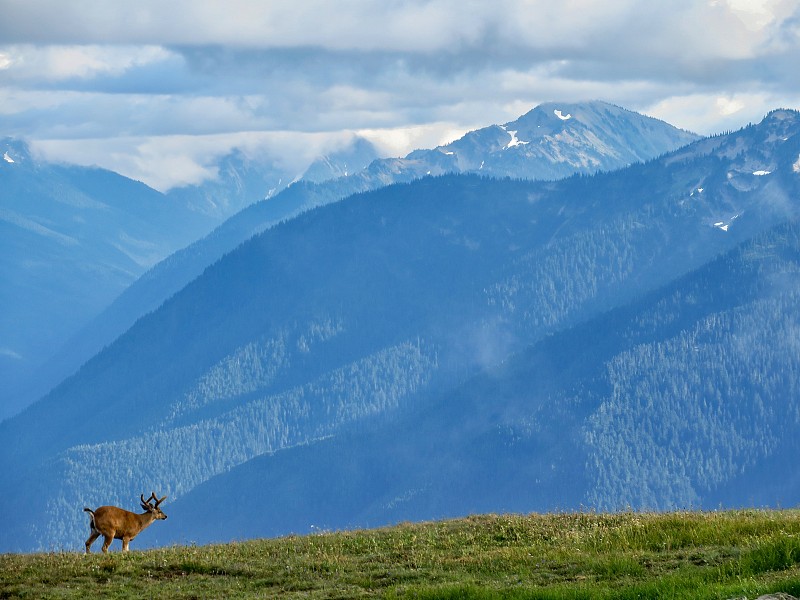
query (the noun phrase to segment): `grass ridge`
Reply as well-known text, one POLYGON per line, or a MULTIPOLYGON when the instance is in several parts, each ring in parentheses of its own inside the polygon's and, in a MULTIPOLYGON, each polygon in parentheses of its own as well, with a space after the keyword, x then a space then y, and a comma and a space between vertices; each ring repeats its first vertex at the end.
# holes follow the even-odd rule
POLYGON ((576 513, 476 515, 464 518, 424 523, 406 523, 378 529, 324 533, 205 546, 177 546, 145 551, 86 556, 78 553, 0 554, 0 598, 308 598, 416 598, 436 600, 524 599, 641 598, 704 599, 755 598, 762 594, 781 592, 800 597, 800 510, 742 510, 738 511, 650 513, 576 513))

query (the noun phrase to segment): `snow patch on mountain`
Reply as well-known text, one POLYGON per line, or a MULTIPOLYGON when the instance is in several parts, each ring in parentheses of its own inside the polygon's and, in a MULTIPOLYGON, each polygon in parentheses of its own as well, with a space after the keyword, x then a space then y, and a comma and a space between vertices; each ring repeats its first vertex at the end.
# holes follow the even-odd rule
POLYGON ((517 130, 507 131, 511 137, 511 139, 504 149, 506 149, 522 145, 525 145, 529 143, 528 141, 522 141, 517 138, 517 130))
POLYGON ((277 183, 276 187, 270 188, 267 193, 264 199, 268 199, 272 197, 278 193, 282 189, 281 187, 283 179, 281 178, 280 178, 277 183))
POLYGON ((726 221, 721 221, 715 222, 713 226, 723 231, 727 232, 730 226, 733 222, 735 220, 740 216, 740 214, 736 214, 726 221))
POLYGON ((694 197, 696 193, 698 195, 703 194, 704 190, 706 189, 702 187, 698 187, 692 189, 689 194, 689 197, 694 197))
POLYGON ((554 112, 555 116, 564 121, 568 120, 572 118, 572 115, 568 113, 568 114, 564 115, 562 111, 558 109, 555 109, 554 112))

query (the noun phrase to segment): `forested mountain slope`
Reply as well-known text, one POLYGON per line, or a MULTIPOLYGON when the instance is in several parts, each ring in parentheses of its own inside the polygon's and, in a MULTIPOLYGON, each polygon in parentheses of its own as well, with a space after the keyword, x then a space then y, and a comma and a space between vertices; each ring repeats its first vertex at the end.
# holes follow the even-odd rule
MULTIPOLYGON (((721 253, 796 215, 800 186, 800 114, 776 110, 760 124, 729 135, 702 141, 662 158, 616 172, 555 182, 496 181, 473 176, 446 176, 383 188, 308 212, 255 237, 230 253, 26 412, 0 426, 2 485, 30 499, 0 536, 0 548, 78 544, 86 525, 79 506, 123 501, 153 487, 178 499, 216 476, 267 453, 352 432, 368 437, 375 426, 402 418, 419 434, 413 443, 444 452, 440 461, 431 449, 430 468, 449 463, 469 487, 473 470, 450 460, 429 411, 453 410, 453 403, 439 403, 470 377, 549 335, 631 301, 715 259, 721 253)), ((602 452, 617 442, 613 428, 622 428, 609 404, 579 450, 608 466, 610 475, 584 485, 579 473, 557 468, 568 436, 553 427, 514 421, 534 454, 551 460, 529 466, 551 496, 562 481, 564 505, 581 498, 603 507, 633 501, 652 506, 647 486, 620 486, 614 476, 636 461, 616 464, 602 452)), ((525 508, 511 499, 521 483, 513 478, 516 449, 483 466, 496 474, 492 489, 507 490, 505 508, 525 508)), ((572 419, 579 430, 588 407, 541 396, 541 414, 572 419)), ((450 510, 446 496, 414 494, 432 510, 450 510)), ((489 388, 469 401, 485 404, 498 396, 489 388)), ((564 394, 584 380, 568 371, 564 394)), ((665 504, 692 498, 678 488, 665 504)), ((486 419, 479 411, 471 425, 479 433, 486 419)), ((489 490, 475 508, 494 505, 489 490)), ((592 402, 592 397, 575 392, 573 403, 592 402)), ((393 478, 414 483, 414 473, 399 473, 393 478)), ((356 455, 344 454, 341 462, 357 462, 356 455)), ((489 412, 505 413, 502 401, 489 412)))
POLYGON ((436 399, 423 409, 407 411, 397 420, 257 458, 204 484, 174 504, 183 518, 165 541, 206 541, 277 535, 321 529, 374 526, 406 520, 424 520, 489 511, 550 511, 586 507, 600 510, 791 506, 800 502, 800 481, 791 459, 799 451, 800 407, 800 222, 792 221, 757 236, 714 261, 639 300, 547 338, 436 399), (236 514, 223 521, 213 519, 214 497, 223 492, 238 499, 236 514))
POLYGON ((230 214, 230 206, 245 207, 206 237, 166 258, 132 285, 100 315, 70 340, 34 378, 42 395, 66 376, 132 325, 136 319, 154 309, 204 271, 206 267, 250 237, 305 211, 362 192, 401 182, 409 182, 431 174, 468 173, 523 179, 556 179, 576 173, 591 174, 601 170, 612 170, 659 156, 698 139, 696 135, 678 129, 666 123, 601 101, 573 104, 542 104, 514 121, 473 131, 452 143, 432 149, 415 151, 405 157, 374 160, 365 168, 358 168, 375 150, 360 140, 349 150, 317 160, 297 183, 262 201, 270 180, 279 191, 279 173, 260 169, 240 153, 229 156, 220 166, 220 180, 173 190, 168 196, 178 198, 199 210, 216 214, 230 214))

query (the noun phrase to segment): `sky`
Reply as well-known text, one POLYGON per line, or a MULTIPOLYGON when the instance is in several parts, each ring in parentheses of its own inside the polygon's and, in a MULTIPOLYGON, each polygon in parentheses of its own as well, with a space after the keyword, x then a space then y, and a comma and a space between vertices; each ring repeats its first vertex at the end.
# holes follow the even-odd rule
POLYGON ((355 134, 367 137, 388 157, 449 142, 476 128, 512 121, 540 103, 604 100, 704 135, 734 130, 762 119, 772 108, 800 108, 800 0, 260 0, 0 0, 0 137, 23 138, 43 158, 109 168, 163 190, 215 177, 214 162, 233 148, 299 173, 313 158, 348 143, 355 134))

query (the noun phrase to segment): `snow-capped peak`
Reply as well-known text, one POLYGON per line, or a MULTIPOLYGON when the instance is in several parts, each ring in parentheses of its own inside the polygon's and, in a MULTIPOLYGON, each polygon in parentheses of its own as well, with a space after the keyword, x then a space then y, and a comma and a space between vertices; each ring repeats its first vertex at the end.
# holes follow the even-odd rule
POLYGON ((555 116, 561 120, 564 121, 568 120, 572 118, 572 115, 568 113, 568 114, 564 115, 562 111, 558 109, 555 109, 554 112, 555 116))
POLYGON ((9 155, 7 151, 6 151, 3 156, 3 158, 6 162, 11 163, 15 163, 15 162, 9 155))

